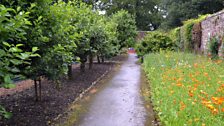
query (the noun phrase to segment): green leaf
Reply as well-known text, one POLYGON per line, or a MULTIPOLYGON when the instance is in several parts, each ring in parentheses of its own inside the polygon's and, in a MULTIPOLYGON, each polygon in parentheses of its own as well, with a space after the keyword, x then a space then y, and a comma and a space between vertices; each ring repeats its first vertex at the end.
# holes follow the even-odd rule
POLYGON ((17 12, 21 10, 21 7, 19 5, 17 8, 17 12))
POLYGON ((16 59, 12 59, 9 61, 15 65, 19 65, 23 63, 23 61, 16 59))
POLYGON ((3 84, 2 87, 8 89, 15 88, 16 86, 17 85, 10 83, 12 84, 3 84))
POLYGON ((13 47, 9 49, 9 52, 14 52, 12 53, 18 52, 22 52, 22 50, 16 47, 13 47))
POLYGON ((35 7, 37 5, 35 3, 31 3, 31 8, 35 7))
POLYGON ((17 44, 16 47, 20 47, 24 45, 22 44, 17 44))
POLYGON ((8 112, 6 112, 3 114, 4 118, 9 119, 12 117, 12 113, 8 112))
POLYGON ((42 18, 42 16, 39 16, 38 19, 39 22, 42 18))
POLYGON ((1 114, 4 118, 9 119, 12 117, 12 113, 6 111, 4 107, 0 105, 0 116, 1 114))
POLYGON ((8 47, 12 47, 11 46, 9 43, 5 42, 3 42, 4 45, 8 47))
POLYGON ((16 68, 14 68, 10 70, 14 73, 19 73, 21 71, 19 69, 15 67, 16 68))
POLYGON ((38 49, 39 51, 38 47, 33 47, 32 50, 32 52, 36 52, 38 49))
POLYGON ((32 23, 30 21, 26 20, 25 19, 25 24, 28 25, 32 25, 32 23))
POLYGON ((27 59, 31 56, 29 54, 25 53, 21 53, 19 58, 21 58, 23 60, 27 59))
POLYGON ((4 83, 12 83, 12 81, 10 75, 6 74, 8 75, 4 76, 4 83))
POLYGON ((30 57, 42 57, 38 54, 31 54, 30 57))
POLYGON ((0 49, 0 58, 6 55, 6 52, 4 50, 0 49))

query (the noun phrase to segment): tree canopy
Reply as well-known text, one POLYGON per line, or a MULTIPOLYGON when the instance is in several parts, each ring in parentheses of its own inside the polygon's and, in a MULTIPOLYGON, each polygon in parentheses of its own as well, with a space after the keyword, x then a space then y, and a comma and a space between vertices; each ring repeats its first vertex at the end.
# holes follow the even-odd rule
POLYGON ((133 15, 135 15, 135 19, 138 30, 154 30, 162 27, 164 29, 168 29, 183 25, 182 24, 182 21, 192 18, 196 18, 199 14, 200 15, 211 13, 214 13, 224 8, 224 4, 223 0, 83 0, 83 1, 88 3, 94 5, 96 9, 105 10, 107 15, 110 15, 122 9, 127 11, 133 15))
POLYGON ((192 18, 196 18, 200 15, 207 14, 211 14, 221 10, 224 8, 224 4, 223 0, 162 0, 160 4, 161 8, 163 9, 165 13, 163 15, 165 16, 164 20, 165 19, 162 23, 162 27, 165 29, 173 28, 182 25, 182 21, 192 18))
MULTIPOLYGON (((132 15, 126 11, 122 10, 116 12, 116 13, 109 16, 105 15, 101 15, 91 6, 78 0, 77 1, 69 0, 2 0, 0 4, 0 65, 0 87, 6 88, 10 88, 14 87, 13 80, 16 77, 28 78, 34 80, 35 88, 35 94, 37 94, 37 81, 39 81, 39 87, 41 87, 41 77, 51 80, 57 84, 57 87, 60 87, 60 82, 61 78, 70 77, 72 72, 71 66, 73 62, 80 62, 81 70, 84 71, 88 56, 89 58, 90 69, 93 62, 93 57, 96 56, 100 57, 103 63, 105 57, 111 57, 121 52, 122 48, 132 46, 136 33, 135 21, 132 15)), ((0 108, 0 116, 9 117, 9 115, 1 105, 0 108)))

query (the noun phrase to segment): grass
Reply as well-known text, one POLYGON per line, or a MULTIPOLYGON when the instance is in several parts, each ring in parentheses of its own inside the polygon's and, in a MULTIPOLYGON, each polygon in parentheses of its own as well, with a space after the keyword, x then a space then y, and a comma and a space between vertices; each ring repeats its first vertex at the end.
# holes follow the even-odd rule
POLYGON ((171 52, 162 52, 157 54, 150 54, 145 57, 144 69, 150 82, 151 92, 151 98, 154 105, 154 108, 157 113, 162 125, 169 126, 224 126, 224 64, 222 60, 212 61, 202 56, 196 56, 192 54, 188 54, 171 52))

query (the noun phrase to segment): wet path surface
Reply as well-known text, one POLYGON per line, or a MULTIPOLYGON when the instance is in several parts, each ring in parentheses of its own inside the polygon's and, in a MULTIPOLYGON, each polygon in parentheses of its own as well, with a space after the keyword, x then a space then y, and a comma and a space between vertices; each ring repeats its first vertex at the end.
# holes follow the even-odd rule
POLYGON ((98 93, 94 98, 92 102, 90 105, 89 111, 84 116, 79 126, 144 126, 146 118, 146 111, 144 107, 144 104, 141 98, 140 93, 140 77, 141 75, 140 70, 140 66, 134 63, 138 60, 137 59, 135 54, 130 54, 127 61, 122 65, 120 70, 109 82, 108 86, 98 93))

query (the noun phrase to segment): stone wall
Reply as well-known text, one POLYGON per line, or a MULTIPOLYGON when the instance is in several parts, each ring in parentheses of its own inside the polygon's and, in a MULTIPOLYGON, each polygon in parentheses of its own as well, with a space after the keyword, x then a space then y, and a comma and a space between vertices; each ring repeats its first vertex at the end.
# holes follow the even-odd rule
MULTIPOLYGON (((222 11, 221 11, 212 15, 207 17, 204 21, 201 22, 201 28, 202 32, 201 41, 200 51, 206 54, 207 54, 208 44, 210 38, 216 36, 218 37, 220 41, 220 45, 219 48, 221 52, 221 50, 222 41, 224 34, 224 10, 222 11)), ((221 53, 219 54, 222 55, 221 53)))

